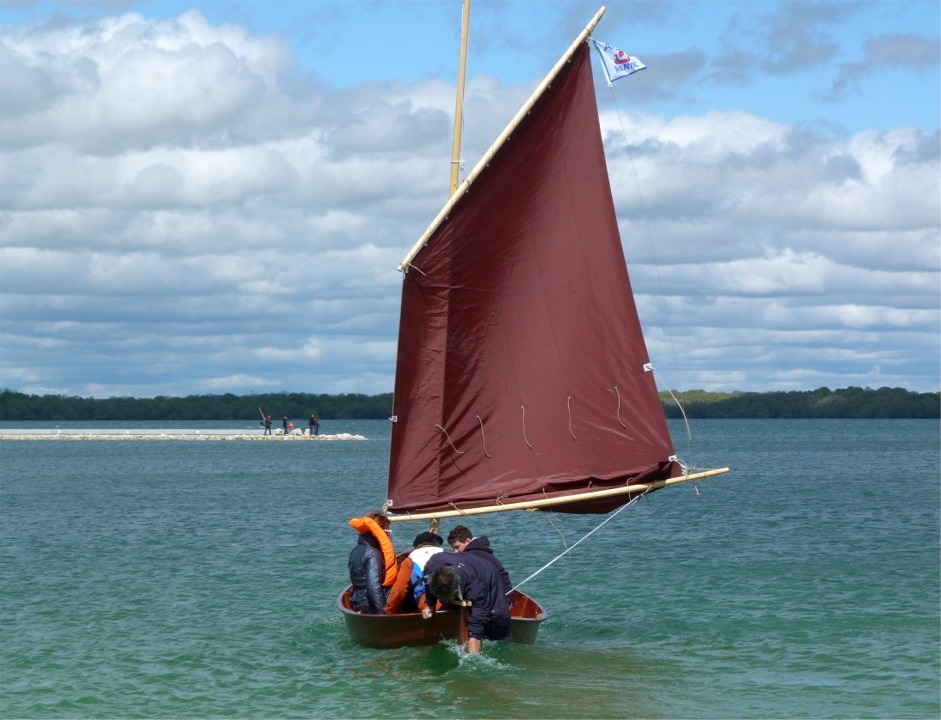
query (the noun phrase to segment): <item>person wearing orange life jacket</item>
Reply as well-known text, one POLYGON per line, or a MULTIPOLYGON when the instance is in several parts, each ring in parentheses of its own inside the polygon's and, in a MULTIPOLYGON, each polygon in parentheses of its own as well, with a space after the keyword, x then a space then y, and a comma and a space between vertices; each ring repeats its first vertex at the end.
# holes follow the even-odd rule
POLYGON ((352 590, 350 598, 351 606, 358 612, 370 614, 385 614, 385 605, 389 590, 394 583, 397 575, 397 567, 394 550, 389 533, 390 522, 382 513, 374 512, 363 517, 350 519, 350 525, 359 532, 359 538, 349 557, 348 566, 352 590))
POLYGON ((443 539, 437 534, 430 532, 422 532, 417 535, 413 543, 413 549, 399 566, 397 578, 389 593, 385 608, 387 614, 419 611, 427 606, 425 595, 426 590, 423 569, 429 558, 438 553, 443 552, 443 539))

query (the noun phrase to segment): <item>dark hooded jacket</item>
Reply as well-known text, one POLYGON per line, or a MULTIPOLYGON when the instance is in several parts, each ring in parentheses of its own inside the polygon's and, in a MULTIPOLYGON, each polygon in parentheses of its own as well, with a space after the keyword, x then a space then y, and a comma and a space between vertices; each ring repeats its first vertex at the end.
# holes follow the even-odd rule
POLYGON ((503 592, 508 598, 513 586, 508 573, 502 563, 495 555, 492 550, 487 536, 483 536, 472 539, 462 550, 463 553, 470 553, 486 560, 492 564, 497 571, 502 581, 503 592))
POLYGON ((348 564, 350 579, 353 588, 350 599, 353 609, 359 612, 371 614, 385 614, 385 607, 388 590, 382 587, 385 567, 383 556, 377 540, 369 533, 362 533, 350 554, 348 564))
MULTIPOLYGON (((474 554, 441 552, 430 557, 424 567, 426 577, 445 565, 454 566, 460 577, 460 586, 463 600, 472 602, 467 619, 468 632, 471 638, 499 640, 511 640, 510 611, 502 590, 502 584, 499 574, 491 563, 474 554)), ((429 606, 434 607, 436 599, 429 588, 425 595, 429 606)))

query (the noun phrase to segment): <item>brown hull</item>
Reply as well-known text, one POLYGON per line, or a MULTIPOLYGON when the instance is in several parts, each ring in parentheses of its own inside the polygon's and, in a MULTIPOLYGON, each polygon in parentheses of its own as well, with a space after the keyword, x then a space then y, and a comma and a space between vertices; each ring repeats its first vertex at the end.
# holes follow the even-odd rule
MULTIPOLYGON (((419 613, 406 613, 391 615, 365 615, 352 610, 349 600, 351 587, 347 587, 338 597, 337 605, 343 616, 351 639, 360 644, 376 648, 392 648, 411 646, 431 645, 443 640, 459 640, 461 635, 460 616, 455 612, 439 612, 429 620, 423 619, 419 613)), ((530 644, 535 642, 539 626, 546 614, 541 606, 528 596, 514 589, 514 605, 511 611, 511 625, 514 642, 530 644)))

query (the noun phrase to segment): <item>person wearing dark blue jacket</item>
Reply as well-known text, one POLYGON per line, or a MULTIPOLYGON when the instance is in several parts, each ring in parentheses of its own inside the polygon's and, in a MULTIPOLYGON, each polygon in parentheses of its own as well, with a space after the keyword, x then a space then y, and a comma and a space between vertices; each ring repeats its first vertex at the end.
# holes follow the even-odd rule
POLYGON ((469 607, 467 618, 468 638, 466 650, 471 653, 480 652, 482 638, 503 641, 511 640, 510 611, 502 589, 502 582, 499 574, 491 563, 477 556, 467 553, 439 553, 429 558, 424 568, 425 575, 428 579, 426 595, 427 607, 421 612, 427 619, 433 615, 437 599, 448 605, 469 607))
POLYGON ((503 564, 494 553, 487 536, 474 537, 468 527, 461 525, 457 525, 452 529, 447 538, 449 544, 455 552, 465 552, 477 555, 491 563, 501 576, 503 591, 511 608, 513 605, 513 597, 512 593, 513 585, 509 575, 503 564))
MULTIPOLYGON (((348 562, 349 575, 352 588, 350 599, 352 608, 358 612, 370 614, 385 614, 385 606, 389 590, 384 584, 385 562, 380 540, 371 532, 365 531, 360 533, 356 544, 350 554, 348 562)), ((374 512, 362 519, 371 519, 377 528, 376 532, 387 533, 390 524, 387 518, 381 514, 374 512)))

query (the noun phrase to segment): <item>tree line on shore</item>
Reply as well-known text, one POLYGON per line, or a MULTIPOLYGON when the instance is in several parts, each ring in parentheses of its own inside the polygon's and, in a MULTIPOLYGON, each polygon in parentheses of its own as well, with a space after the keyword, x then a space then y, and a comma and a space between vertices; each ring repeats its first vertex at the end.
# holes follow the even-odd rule
MULTIPOLYGON (((349 394, 268 393, 242 396, 232 394, 145 398, 115 397, 102 399, 55 395, 31 395, 5 389, 0 394, 0 421, 82 421, 135 420, 139 421, 212 420, 260 420, 259 407, 274 418, 304 419, 315 413, 322 419, 384 419, 392 414, 392 393, 375 395, 349 394)), ((941 418, 941 392, 918 393, 899 388, 849 388, 833 390, 822 388, 812 391, 715 393, 695 390, 675 394, 682 406, 682 411, 671 393, 660 393, 667 417, 680 418, 683 412, 690 418, 755 419, 793 418, 941 418)))
MULTIPOLYGON (((688 418, 740 419, 768 419, 853 418, 864 419, 887 418, 941 418, 941 392, 918 393, 899 388, 884 387, 877 389, 855 387, 833 390, 824 387, 811 391, 711 393, 695 390, 678 394, 683 410, 688 418)), ((667 394, 660 393, 667 417, 679 418, 682 414, 674 399, 667 394)))

